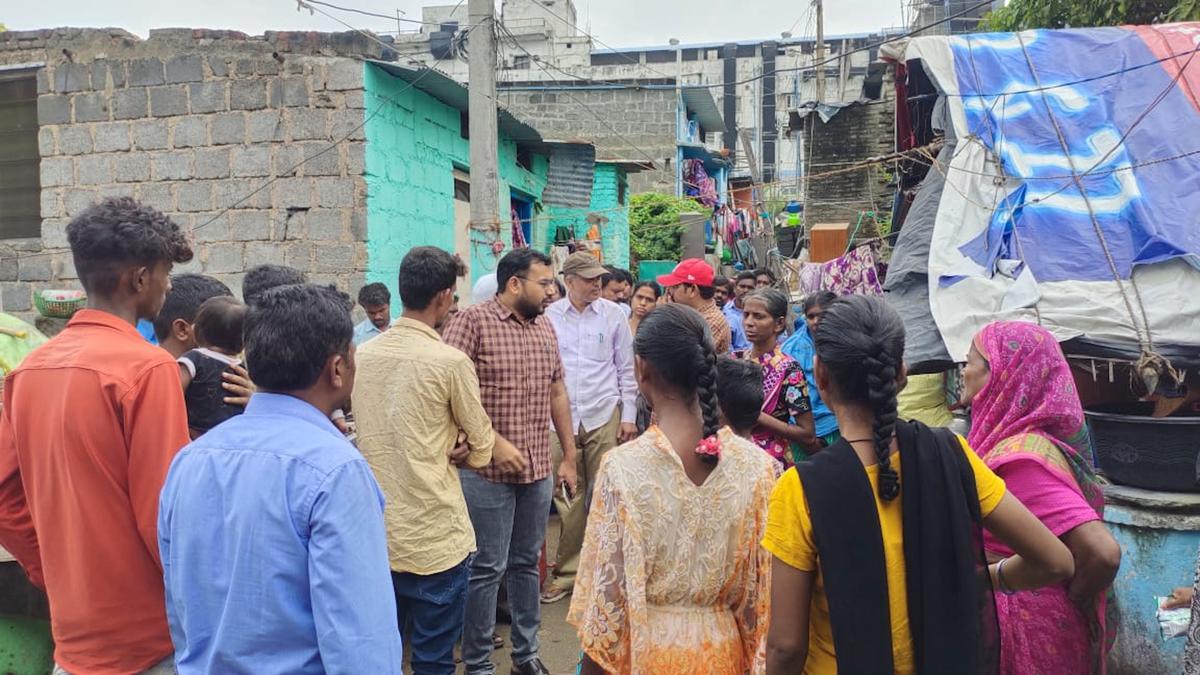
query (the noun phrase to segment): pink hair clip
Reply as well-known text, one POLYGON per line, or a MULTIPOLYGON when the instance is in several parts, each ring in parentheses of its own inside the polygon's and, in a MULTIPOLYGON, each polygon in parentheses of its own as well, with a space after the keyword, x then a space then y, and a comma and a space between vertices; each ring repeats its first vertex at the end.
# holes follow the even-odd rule
POLYGON ((720 443, 717 436, 713 435, 700 441, 695 451, 698 454, 711 456, 720 458, 720 443))

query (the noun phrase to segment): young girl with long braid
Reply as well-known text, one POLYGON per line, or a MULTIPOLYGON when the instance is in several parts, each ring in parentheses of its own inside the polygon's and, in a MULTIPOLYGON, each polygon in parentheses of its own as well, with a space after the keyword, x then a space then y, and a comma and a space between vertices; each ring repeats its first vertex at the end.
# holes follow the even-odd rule
POLYGON ((743 675, 751 670, 763 641, 768 613, 769 557, 759 544, 765 530, 767 502, 776 477, 773 461, 751 442, 720 426, 717 393, 717 355, 706 323, 698 312, 677 303, 653 309, 641 322, 634 345, 638 384, 656 413, 657 423, 638 439, 610 451, 603 460, 596 483, 568 622, 578 628, 584 654, 582 674, 743 675))
POLYGON ((996 673, 998 665, 998 632, 993 593, 1039 588, 1071 577, 1074 565, 1069 550, 1005 489, 1005 485, 960 438, 946 430, 897 420, 897 395, 905 383, 903 323, 883 299, 849 295, 828 306, 815 333, 815 380, 838 422, 843 439, 783 475, 772 496, 764 547, 772 554, 771 615, 767 646, 767 675, 852 673, 856 675, 996 673), (1016 553, 1001 563, 989 566, 983 550, 983 527, 1016 553))

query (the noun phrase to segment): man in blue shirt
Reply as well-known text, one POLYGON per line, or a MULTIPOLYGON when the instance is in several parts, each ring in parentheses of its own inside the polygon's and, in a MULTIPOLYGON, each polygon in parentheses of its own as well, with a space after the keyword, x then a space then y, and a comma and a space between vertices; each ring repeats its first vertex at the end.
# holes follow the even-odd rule
POLYGON ((390 305, 391 296, 386 284, 376 282, 364 286, 359 290, 358 301, 366 313, 367 318, 355 326, 353 341, 356 347, 370 339, 381 334, 391 324, 390 305))
POLYGON ((828 291, 819 291, 805 297, 803 324, 797 319, 796 332, 781 344, 781 350, 799 363, 809 384, 809 394, 816 434, 828 447, 841 438, 836 418, 822 399, 813 373, 815 350, 811 335, 815 330, 825 309, 837 299, 836 294, 828 291))
POLYGON ((153 322, 148 319, 139 319, 136 328, 143 338, 153 345, 158 345, 159 343, 156 336, 153 322))
POLYGON ((752 347, 745 335, 743 303, 745 296, 750 292, 756 289, 756 276, 754 271, 742 271, 736 278, 733 299, 724 305, 723 312, 731 327, 731 354, 739 355, 752 347))
POLYGON ((355 371, 350 298, 329 287, 298 285, 267 290, 251 305, 245 323, 245 345, 250 374, 258 387, 244 414, 225 422, 182 450, 172 464, 159 504, 158 537, 165 578, 167 612, 179 673, 289 673, 400 674, 402 656, 383 520, 383 497, 365 460, 328 419, 352 391, 355 371))

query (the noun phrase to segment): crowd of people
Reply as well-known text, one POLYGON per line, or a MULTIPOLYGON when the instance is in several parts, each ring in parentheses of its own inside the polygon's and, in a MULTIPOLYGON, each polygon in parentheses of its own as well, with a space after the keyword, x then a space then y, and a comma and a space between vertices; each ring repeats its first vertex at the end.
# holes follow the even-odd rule
POLYGON ((790 300, 767 271, 746 271, 726 280, 703 260, 686 260, 655 281, 641 281, 580 251, 560 264, 529 247, 508 252, 460 308, 461 260, 436 247, 413 247, 403 258, 396 280, 401 309, 394 321, 388 286, 368 283, 356 298, 368 317, 355 326, 350 297, 291 268, 266 264, 246 272, 240 299, 216 279, 170 271, 194 253, 171 219, 128 198, 112 198, 83 211, 66 230, 88 306, 7 377, 0 417, 0 540, 50 601, 57 673, 399 673, 405 659, 417 675, 454 673, 458 648, 467 674, 493 673, 498 604, 511 614, 512 674, 545 675, 539 643, 542 604, 570 599, 568 622, 578 630, 584 674, 1101 673, 1114 630, 1111 586, 1122 552, 1106 529, 1082 411, 1068 366, 1051 334, 1031 323, 994 323, 976 337, 963 378, 973 421, 968 437, 899 417, 896 398, 906 383, 904 324, 881 298, 812 294, 793 323, 790 300), (561 520, 556 557, 543 584, 539 567, 552 508, 561 520), (152 321, 157 346, 134 327, 152 321))

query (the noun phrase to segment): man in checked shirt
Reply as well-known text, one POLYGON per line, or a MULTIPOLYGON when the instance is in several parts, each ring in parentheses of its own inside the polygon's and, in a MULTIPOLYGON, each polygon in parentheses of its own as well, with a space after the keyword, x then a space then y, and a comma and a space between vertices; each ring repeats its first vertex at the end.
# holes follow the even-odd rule
POLYGON ((496 432, 526 454, 527 468, 521 473, 504 473, 493 466, 461 472, 462 487, 477 540, 477 555, 472 559, 462 646, 463 659, 469 675, 494 673, 492 636, 495 626, 497 593, 501 579, 507 574, 508 597, 512 615, 513 673, 517 675, 549 675, 539 656, 540 601, 538 565, 555 483, 548 430, 552 420, 564 452, 556 481, 573 494, 576 486, 576 448, 570 407, 556 335, 545 313, 547 289, 555 284, 549 257, 528 247, 511 251, 498 262, 496 296, 459 312, 446 326, 443 341, 465 352, 474 362, 480 385, 482 403, 496 432))

